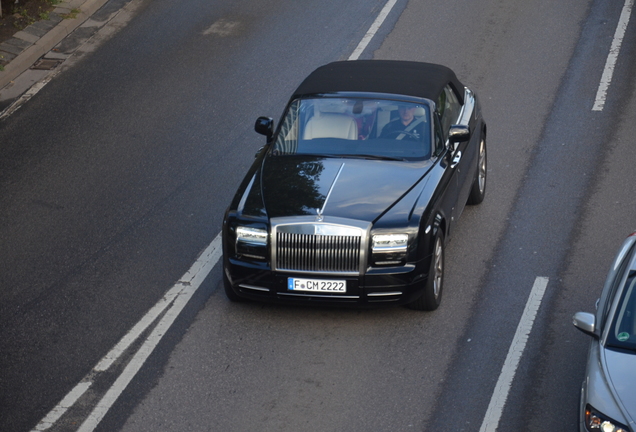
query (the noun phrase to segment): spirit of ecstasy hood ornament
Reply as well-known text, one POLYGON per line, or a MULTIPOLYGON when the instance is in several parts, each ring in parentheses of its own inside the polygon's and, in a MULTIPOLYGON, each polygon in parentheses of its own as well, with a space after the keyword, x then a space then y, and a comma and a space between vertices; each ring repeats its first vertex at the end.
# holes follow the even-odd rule
POLYGON ((316 211, 317 215, 316 218, 316 222, 322 222, 324 218, 323 217, 322 213, 322 209, 317 208, 316 211))

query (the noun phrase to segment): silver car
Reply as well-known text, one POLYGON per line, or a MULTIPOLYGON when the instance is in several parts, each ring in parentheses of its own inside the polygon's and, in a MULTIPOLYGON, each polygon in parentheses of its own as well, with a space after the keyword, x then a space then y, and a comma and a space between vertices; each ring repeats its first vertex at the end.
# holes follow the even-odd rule
POLYGON ((574 325, 583 332, 593 337, 589 350, 585 380, 582 385, 580 408, 580 432, 636 432, 636 233, 632 233, 624 242, 611 267, 600 298, 597 302, 597 313, 577 312, 573 318, 574 325))

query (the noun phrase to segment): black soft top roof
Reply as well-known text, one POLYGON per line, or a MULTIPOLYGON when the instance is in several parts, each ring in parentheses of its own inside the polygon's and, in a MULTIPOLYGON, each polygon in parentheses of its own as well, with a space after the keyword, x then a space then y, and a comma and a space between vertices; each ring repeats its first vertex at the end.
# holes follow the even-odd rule
POLYGON ((293 99, 304 95, 339 92, 367 92, 388 93, 426 98, 436 102, 444 86, 450 84, 459 99, 463 103, 464 87, 459 81, 452 70, 447 67, 441 65, 419 62, 376 60, 337 61, 320 67, 306 78, 295 91, 293 99))

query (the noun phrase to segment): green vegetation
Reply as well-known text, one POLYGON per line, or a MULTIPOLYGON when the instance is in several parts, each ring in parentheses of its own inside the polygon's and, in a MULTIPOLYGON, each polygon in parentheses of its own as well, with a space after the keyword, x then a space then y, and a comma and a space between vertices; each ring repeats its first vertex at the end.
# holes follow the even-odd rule
POLYGON ((71 10, 70 13, 66 14, 61 14, 62 18, 67 19, 73 19, 77 18, 77 15, 81 12, 79 9, 75 8, 71 10))
POLYGON ((14 13, 19 15, 24 19, 19 22, 18 24, 17 20, 14 24, 15 28, 21 29, 35 22, 35 18, 31 16, 26 8, 17 8, 19 9, 14 9, 14 13))

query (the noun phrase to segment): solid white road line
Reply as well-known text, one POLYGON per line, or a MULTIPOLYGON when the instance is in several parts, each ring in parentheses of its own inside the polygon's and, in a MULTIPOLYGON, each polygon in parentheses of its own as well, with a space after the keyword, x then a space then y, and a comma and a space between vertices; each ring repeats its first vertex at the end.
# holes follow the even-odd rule
POLYGON ((69 407, 73 406, 78 399, 85 393, 92 384, 90 381, 86 382, 82 381, 72 390, 65 397, 54 409, 50 411, 40 423, 35 427, 34 431, 44 431, 53 425, 66 411, 69 407))
POLYGON ((621 13, 609 53, 597 92, 595 102, 592 109, 594 111, 602 111, 605 103, 608 89, 611 83, 615 67, 621 47, 622 41, 628 25, 633 5, 633 0, 626 0, 621 13))
POLYGON ((548 283, 549 278, 543 277, 537 277, 535 281, 509 350, 482 424, 479 432, 496 432, 516 371, 529 337, 535 319, 548 283))
POLYGON ((190 268, 153 308, 150 309, 146 314, 94 368, 95 371, 99 372, 107 370, 120 356, 156 319, 174 300, 177 296, 181 294, 185 286, 199 286, 216 263, 220 259, 221 253, 221 237, 220 232, 209 246, 204 251, 190 268))
POLYGON ((127 365, 124 370, 79 428, 77 432, 92 432, 100 422, 141 368, 147 359, 161 340, 194 293, 198 287, 186 287, 175 300, 173 304, 168 310, 138 351, 127 365))
POLYGON ((98 372, 106 371, 122 354, 157 318, 162 313, 171 305, 174 300, 183 290, 183 285, 177 284, 170 289, 146 314, 119 342, 93 369, 98 372))
POLYGON ((40 421, 33 431, 44 431, 51 427, 90 387, 99 373, 107 370, 146 329, 166 310, 165 314, 113 385, 81 426, 81 431, 92 431, 98 424, 141 367, 165 334, 176 318, 222 256, 221 237, 220 232, 212 242, 201 254, 192 266, 164 296, 120 341, 93 369, 67 396, 40 421))
POLYGON ((385 5, 378 16, 356 48, 347 60, 357 60, 368 45, 373 37, 377 32, 384 21, 398 0, 389 0, 385 5))

